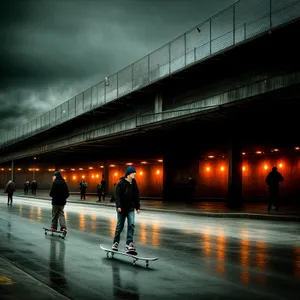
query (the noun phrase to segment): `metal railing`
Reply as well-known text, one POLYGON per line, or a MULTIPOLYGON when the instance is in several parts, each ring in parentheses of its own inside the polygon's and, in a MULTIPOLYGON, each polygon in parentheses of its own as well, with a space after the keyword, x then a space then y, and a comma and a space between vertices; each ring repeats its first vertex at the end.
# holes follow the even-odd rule
POLYGON ((300 0, 241 0, 175 39, 115 74, 108 77, 104 80, 60 105, 23 125, 16 128, 4 134, 0 139, 0 148, 11 145, 16 142, 34 135, 85 113, 161 79, 238 44, 246 41, 270 30, 300 17, 300 0))

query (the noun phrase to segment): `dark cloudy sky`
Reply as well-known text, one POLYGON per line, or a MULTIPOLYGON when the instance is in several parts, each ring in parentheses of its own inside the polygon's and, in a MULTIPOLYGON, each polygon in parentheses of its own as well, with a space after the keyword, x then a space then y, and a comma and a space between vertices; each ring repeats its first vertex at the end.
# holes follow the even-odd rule
POLYGON ((106 76, 112 74, 173 39, 236 1, 232 0, 74 0, 67 1, 63 0, 35 0, 29 1, 23 0, 0 0, 0 134, 16 127, 67 100, 101 80, 106 76))

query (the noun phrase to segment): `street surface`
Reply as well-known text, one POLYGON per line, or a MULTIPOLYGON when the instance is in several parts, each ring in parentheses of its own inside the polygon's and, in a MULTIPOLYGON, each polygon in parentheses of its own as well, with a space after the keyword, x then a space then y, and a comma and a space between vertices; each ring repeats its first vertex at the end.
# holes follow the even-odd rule
MULTIPOLYGON (((138 261, 133 267, 131 258, 119 255, 112 259, 106 257, 106 253, 99 248, 100 243, 111 248, 116 222, 116 213, 114 207, 68 203, 65 209, 67 218, 68 234, 64 240, 58 237, 46 236, 42 227, 50 227, 51 213, 51 203, 44 200, 15 197, 12 207, 8 207, 6 197, 0 195, 0 256, 50 288, 70 299, 226 299, 295 299, 299 298, 300 274, 300 222, 264 220, 215 218, 154 211, 141 211, 140 215, 136 214, 135 243, 140 256, 153 257, 159 256, 159 260, 150 263, 147 270, 144 261, 138 261)), ((54 297, 41 296, 37 284, 35 297, 31 295, 29 299, 54 299, 54 297)), ((121 239, 121 248, 125 246, 126 223, 121 239)), ((17 291, 18 285, 11 285, 17 291)), ((27 299, 24 293, 20 299, 27 299)), ((4 288, 0 281, 0 290, 4 288)))

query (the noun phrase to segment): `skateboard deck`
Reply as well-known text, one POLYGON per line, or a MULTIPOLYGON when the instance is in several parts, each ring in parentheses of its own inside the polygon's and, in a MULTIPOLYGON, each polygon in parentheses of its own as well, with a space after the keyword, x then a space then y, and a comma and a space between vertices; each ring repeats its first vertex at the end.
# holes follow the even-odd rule
POLYGON ((59 230, 53 231, 48 228, 43 227, 44 231, 45 231, 45 235, 47 235, 48 231, 52 237, 54 235, 56 234, 63 239, 65 238, 66 234, 66 232, 62 231, 57 231, 59 230))
POLYGON ((138 256, 136 252, 135 253, 135 254, 126 253, 126 252, 117 251, 103 247, 104 246, 100 245, 100 248, 106 252, 106 256, 109 257, 113 258, 115 254, 118 254, 130 257, 133 259, 133 265, 135 265, 137 260, 144 260, 146 263, 146 267, 150 266, 149 265, 149 261, 154 261, 159 259, 158 257, 150 258, 149 258, 138 256))

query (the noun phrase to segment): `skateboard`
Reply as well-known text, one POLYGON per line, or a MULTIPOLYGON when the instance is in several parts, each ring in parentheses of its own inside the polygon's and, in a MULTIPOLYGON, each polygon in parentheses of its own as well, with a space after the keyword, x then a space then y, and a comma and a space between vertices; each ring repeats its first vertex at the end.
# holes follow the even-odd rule
POLYGON ((67 233, 63 231, 57 231, 59 230, 53 231, 47 228, 43 227, 44 231, 45 231, 45 235, 47 235, 47 232, 50 232, 50 235, 53 236, 55 232, 57 235, 58 233, 58 236, 62 238, 63 239, 64 239, 67 233))
POLYGON ((100 245, 100 248, 106 252, 106 256, 109 258, 109 257, 113 258, 115 254, 118 254, 130 257, 133 259, 133 265, 135 265, 137 260, 142 260, 146 261, 146 266, 148 269, 149 263, 149 261, 154 261, 159 259, 158 257, 150 258, 142 257, 138 256, 136 252, 128 253, 123 252, 119 251, 117 251, 103 247, 104 246, 100 245))

